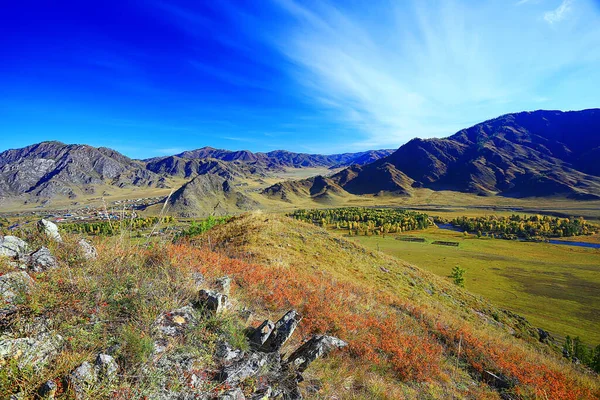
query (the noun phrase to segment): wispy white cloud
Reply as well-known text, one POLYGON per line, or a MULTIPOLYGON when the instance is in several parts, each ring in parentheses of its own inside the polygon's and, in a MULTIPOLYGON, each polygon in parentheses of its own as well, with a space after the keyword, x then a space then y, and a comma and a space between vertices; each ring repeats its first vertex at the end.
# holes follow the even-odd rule
POLYGON ((567 15, 571 11, 573 0, 563 0, 561 4, 555 9, 551 11, 547 11, 544 15, 544 20, 550 24, 554 24, 554 23, 562 21, 567 15))

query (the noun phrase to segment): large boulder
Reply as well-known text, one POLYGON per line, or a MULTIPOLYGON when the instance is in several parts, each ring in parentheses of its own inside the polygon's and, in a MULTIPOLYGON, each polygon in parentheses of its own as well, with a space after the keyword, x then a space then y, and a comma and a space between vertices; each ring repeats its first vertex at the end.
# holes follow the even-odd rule
POLYGON ((60 335, 48 333, 44 333, 34 337, 18 338, 8 338, 0 340, 0 366, 4 365, 9 359, 16 360, 20 369, 29 366, 36 368, 41 368, 49 362, 56 355, 63 345, 64 341, 60 335))
POLYGON ((287 362, 291 365, 295 366, 298 371, 302 372, 316 359, 325 356, 335 349, 339 349, 347 346, 347 343, 335 337, 323 335, 318 335, 313 337, 302 345, 288 357, 287 362))
POLYGON ((278 321, 275 324, 274 328, 261 347, 261 350, 268 352, 278 352, 292 335, 302 318, 295 310, 290 310, 278 321))
POLYGON ((51 222, 44 219, 41 219, 37 224, 39 231, 47 235, 51 239, 57 242, 62 242, 62 238, 59 232, 57 225, 51 222))
MULTIPOLYGON (((9 304, 13 304, 17 300, 19 296, 22 296, 29 292, 30 288, 34 283, 33 279, 24 271, 18 271, 5 274, 0 277, 0 299, 9 304)), ((0 308, 2 305, 0 302, 0 308)))
POLYGON ((81 253, 84 258, 88 260, 92 260, 96 259, 98 255, 95 247, 87 241, 85 239, 81 239, 78 243, 79 248, 81 253))
POLYGON ((14 236, 0 236, 0 256, 4 256, 12 258, 19 258, 28 252, 28 246, 26 242, 19 238, 14 236))
POLYGON ((41 247, 40 249, 33 253, 28 256, 27 263, 29 269, 35 272, 41 272, 58 267, 58 263, 55 257, 51 253, 49 249, 45 247, 41 247))

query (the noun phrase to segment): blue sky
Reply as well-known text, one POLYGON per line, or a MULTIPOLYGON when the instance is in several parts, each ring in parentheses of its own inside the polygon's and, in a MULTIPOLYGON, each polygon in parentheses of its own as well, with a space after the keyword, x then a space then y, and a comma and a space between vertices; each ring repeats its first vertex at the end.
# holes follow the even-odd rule
POLYGON ((112 147, 135 159, 163 155, 205 146, 262 151, 281 149, 303 152, 332 153, 380 148, 395 148, 414 137, 443 137, 465 127, 508 112, 541 109, 571 110, 600 107, 600 0, 429 1, 423 0, 342 1, 312 0, 181 1, 169 0, 111 1, 23 0, 3 2, 0 22, 0 151, 47 140, 112 147))

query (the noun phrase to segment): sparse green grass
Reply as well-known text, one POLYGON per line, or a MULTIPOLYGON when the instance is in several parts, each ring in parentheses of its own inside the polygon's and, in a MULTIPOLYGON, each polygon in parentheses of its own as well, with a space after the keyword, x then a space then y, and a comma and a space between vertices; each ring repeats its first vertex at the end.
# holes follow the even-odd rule
POLYGON ((569 335, 582 337, 590 345, 600 343, 600 274, 600 250, 595 249, 483 238, 479 239, 474 236, 466 237, 461 233, 432 228, 419 232, 412 232, 405 234, 426 238, 426 244, 396 240, 396 235, 362 237, 352 237, 351 239, 369 248, 382 251, 446 278, 457 265, 466 270, 465 283, 467 290, 482 295, 491 300, 498 306, 503 307, 522 315, 534 324, 560 336, 569 335), (460 242, 459 248, 433 245, 433 240, 447 240, 460 242))

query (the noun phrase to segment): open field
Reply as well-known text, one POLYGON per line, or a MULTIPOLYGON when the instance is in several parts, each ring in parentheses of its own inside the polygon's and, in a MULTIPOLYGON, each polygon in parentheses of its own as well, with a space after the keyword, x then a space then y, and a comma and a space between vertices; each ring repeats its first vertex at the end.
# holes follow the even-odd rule
POLYGON ((496 304, 522 315, 535 325, 543 328, 558 336, 580 336, 587 344, 597 345, 600 341, 600 250, 548 244, 491 239, 478 239, 474 236, 464 237, 462 233, 442 230, 435 227, 422 231, 415 231, 399 235, 377 236, 358 236, 351 239, 370 248, 379 250, 409 262, 443 277, 448 276, 454 266, 459 265, 466 270, 466 288, 491 300, 496 304), (401 235, 426 238, 426 243, 407 242, 395 239, 401 235), (440 246, 431 244, 435 240, 459 242, 459 247, 440 246))

